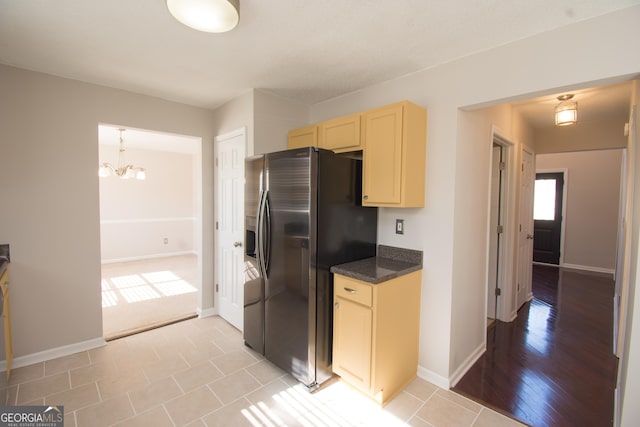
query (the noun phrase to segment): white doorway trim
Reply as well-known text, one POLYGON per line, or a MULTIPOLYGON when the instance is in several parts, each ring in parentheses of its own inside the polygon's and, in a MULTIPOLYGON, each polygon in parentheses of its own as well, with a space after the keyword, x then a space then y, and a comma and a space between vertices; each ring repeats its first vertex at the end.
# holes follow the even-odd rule
MULTIPOLYGON (((497 261, 497 281, 500 294, 497 300, 496 311, 496 320, 509 322, 516 318, 517 312, 515 308, 515 264, 517 260, 515 256, 515 240, 514 233, 517 227, 514 221, 516 217, 515 176, 515 142, 508 137, 499 127, 492 125, 488 148, 490 150, 488 174, 489 188, 491 188, 493 149, 494 143, 502 147, 504 168, 501 175, 501 206, 499 214, 502 230, 497 261)), ((485 281, 485 288, 487 297, 495 286, 490 281, 490 269, 496 269, 496 264, 492 265, 491 252, 492 248, 491 237, 497 231, 492 229, 491 217, 492 213, 491 198, 491 191, 488 191, 488 204, 486 245, 487 249, 486 254, 487 275, 485 281)), ((488 305, 485 301, 485 318, 490 317, 487 310, 488 305)))

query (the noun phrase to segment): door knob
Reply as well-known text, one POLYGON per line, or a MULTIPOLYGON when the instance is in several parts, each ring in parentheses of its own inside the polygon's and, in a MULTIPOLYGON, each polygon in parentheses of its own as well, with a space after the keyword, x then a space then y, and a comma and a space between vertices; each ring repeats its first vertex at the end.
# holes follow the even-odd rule
POLYGON ((532 239, 535 237, 531 234, 527 234, 526 238, 528 239, 532 239))
POLYGON ((242 246, 242 242, 234 242, 233 245, 235 247, 240 247, 242 246))

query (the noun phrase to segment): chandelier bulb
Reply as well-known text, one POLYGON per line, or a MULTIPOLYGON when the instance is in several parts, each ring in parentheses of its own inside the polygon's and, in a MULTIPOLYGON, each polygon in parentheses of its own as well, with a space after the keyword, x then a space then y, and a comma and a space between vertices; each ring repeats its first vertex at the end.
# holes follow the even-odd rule
POLYGON ((120 132, 119 141, 118 165, 115 167, 109 163, 102 163, 99 167, 98 175, 102 178, 106 178, 110 176, 112 172, 121 179, 135 178, 139 180, 144 180, 146 177, 145 169, 141 167, 135 166, 130 164, 126 164, 125 157, 125 152, 123 132, 127 129, 121 128, 117 130, 120 132))

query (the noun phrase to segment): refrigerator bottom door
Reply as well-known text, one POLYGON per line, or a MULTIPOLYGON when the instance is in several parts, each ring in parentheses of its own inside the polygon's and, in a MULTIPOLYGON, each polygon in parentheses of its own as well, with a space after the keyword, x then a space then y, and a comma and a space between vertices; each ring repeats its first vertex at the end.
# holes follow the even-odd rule
POLYGON ((243 336, 245 344, 261 354, 264 354, 264 299, 263 280, 259 278, 245 282, 244 289, 244 327, 243 336))
POLYGON ((265 357, 308 387, 313 387, 315 383, 315 368, 310 365, 309 355, 310 351, 309 328, 309 303, 297 293, 284 292, 271 296, 266 303, 265 348, 265 357))

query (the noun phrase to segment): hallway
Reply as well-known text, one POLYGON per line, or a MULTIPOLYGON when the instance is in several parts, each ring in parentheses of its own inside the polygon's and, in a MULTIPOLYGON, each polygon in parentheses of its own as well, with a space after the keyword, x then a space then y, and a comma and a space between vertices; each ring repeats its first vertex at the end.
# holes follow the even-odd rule
POLYGON ((612 426, 617 360, 612 351, 613 333, 613 301, 614 283, 609 275, 559 268, 533 265, 533 289, 534 299, 521 307, 514 323, 497 322, 487 332, 487 351, 474 365, 452 390, 482 402, 533 426, 580 426, 585 425, 612 426))

